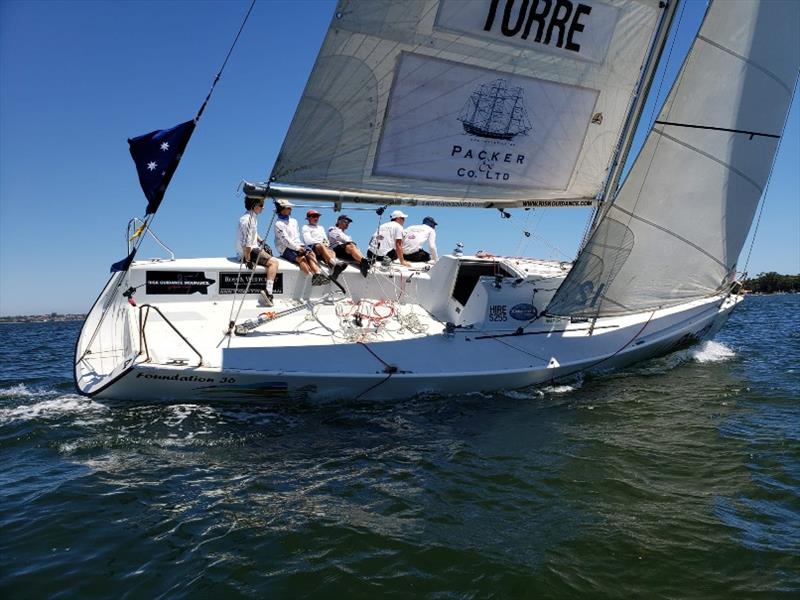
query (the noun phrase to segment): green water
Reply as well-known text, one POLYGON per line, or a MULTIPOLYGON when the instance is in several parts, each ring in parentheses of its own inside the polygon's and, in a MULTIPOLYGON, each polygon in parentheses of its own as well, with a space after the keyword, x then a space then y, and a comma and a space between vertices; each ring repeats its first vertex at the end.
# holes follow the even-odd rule
POLYGON ((70 368, 77 323, 0 325, 0 589, 4 597, 155 598, 242 597, 275 598, 769 598, 800 595, 800 296, 749 297, 714 342, 611 375, 556 388, 457 398, 421 398, 395 403, 167 405, 95 401, 75 395, 70 368))

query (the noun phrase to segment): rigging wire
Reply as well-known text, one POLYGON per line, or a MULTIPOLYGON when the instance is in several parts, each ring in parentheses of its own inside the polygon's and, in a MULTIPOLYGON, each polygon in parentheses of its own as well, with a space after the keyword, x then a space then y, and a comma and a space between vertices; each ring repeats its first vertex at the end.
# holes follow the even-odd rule
MULTIPOLYGON (((652 124, 655 118, 655 113, 659 105, 659 100, 671 60, 677 38, 677 34, 680 29, 686 5, 686 2, 682 3, 678 19, 667 56, 653 103, 648 123, 648 134, 642 144, 642 148, 647 140, 652 129, 652 124)), ((642 193, 642 188, 652 167, 656 152, 654 151, 645 169, 640 188, 636 195, 636 200, 629 214, 628 225, 632 219, 642 193)), ((604 212, 600 216, 598 220, 604 218, 612 208, 615 208, 615 203, 617 192, 622 186, 618 184, 611 200, 604 208, 604 212)), ((597 307, 594 318, 596 319, 602 309, 603 301, 605 298, 602 294, 597 303, 597 307)), ((677 87, 680 83, 679 78, 683 75, 680 69, 673 83, 673 88, 677 87)), ((610 269, 605 278, 604 287, 610 282, 611 274, 610 269)), ((656 141, 656 150, 662 139, 660 135, 656 141)), ((639 156, 637 155, 632 164, 638 160, 639 156)), ((668 112, 668 115, 671 111, 671 106, 668 112)), ((691 46, 688 51, 691 52, 691 46)))
MULTIPOLYGON (((746 276, 749 263, 754 246, 762 216, 766 202, 767 195, 777 159, 784 138, 784 134, 789 118, 790 110, 787 110, 784 121, 767 180, 762 194, 760 200, 760 204, 756 221, 743 270, 743 272, 746 276)), ((796 79, 789 105, 790 108, 793 104, 798 88, 798 81, 796 79)))
MULTIPOLYGON (((678 36, 687 2, 683 2, 681 6, 681 10, 678 16, 678 19, 672 39, 663 71, 661 76, 656 94, 653 101, 647 127, 648 130, 652 128, 655 118, 655 112, 659 107, 660 109, 659 100, 663 86, 665 81, 668 68, 669 67, 676 40, 678 36)), ((691 52, 691 47, 687 52, 687 59, 688 57, 688 52, 691 52)))
MULTIPOLYGON (((129 261, 119 277, 112 292, 112 300, 108 302, 108 307, 114 301, 125 280, 125 275, 128 271, 139 248, 143 242, 154 220, 156 212, 146 214, 142 220, 141 230, 128 256, 129 261)), ((205 109, 230 57, 255 5, 256 0, 252 0, 251 4, 244 18, 237 34, 227 53, 222 65, 216 75, 209 91, 199 109, 194 119, 195 124, 197 124, 205 109)), ((90 350, 98 334, 108 312, 108 308, 104 308, 99 320, 82 356, 77 360, 76 364, 82 360, 90 350)))
MULTIPOLYGON (((249 261, 249 257, 242 255, 239 263, 239 267, 237 275, 236 286, 231 302, 231 309, 229 314, 227 335, 230 335, 233 331, 236 319, 238 320, 241 310, 247 295, 248 294, 258 266, 258 259, 254 264, 243 292, 242 292, 238 310, 237 309, 235 318, 233 314, 239 292, 239 285, 241 278, 241 273, 243 268, 249 261)), ((248 224, 252 228, 254 224, 254 219, 251 213, 248 224)), ((265 265, 265 278, 268 274, 269 266, 265 265)), ((272 222, 271 221, 267 231, 271 228, 272 222)), ((259 252, 262 251, 259 244, 259 252)))
POLYGON ((256 0, 252 0, 251 4, 248 10, 225 58, 222 65, 217 73, 210 89, 195 118, 195 122, 199 121, 214 90, 216 85, 220 79, 226 65, 233 51, 255 5, 256 0))
MULTIPOLYGON (((221 78, 222 74, 254 7, 256 0, 252 0, 252 2, 233 41, 223 62, 212 83, 211 87, 199 109, 194 119, 195 124, 198 123, 209 101, 218 82, 221 78)), ((143 228, 138 238, 138 242, 134 246, 134 255, 143 241, 155 216, 155 213, 146 214, 143 220, 143 228)))

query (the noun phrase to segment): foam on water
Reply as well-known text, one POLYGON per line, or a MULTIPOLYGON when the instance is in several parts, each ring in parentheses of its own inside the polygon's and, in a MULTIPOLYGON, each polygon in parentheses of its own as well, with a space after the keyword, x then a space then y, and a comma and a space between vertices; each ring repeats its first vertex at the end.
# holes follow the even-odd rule
POLYGON ((192 404, 175 404, 167 407, 168 414, 164 419, 164 424, 170 427, 176 428, 180 428, 184 421, 192 416, 196 416, 202 418, 209 418, 213 420, 218 418, 217 410, 209 406, 192 404))
POLYGON ((713 341, 705 341, 697 347, 690 350, 690 355, 692 359, 700 363, 713 363, 726 361, 736 356, 736 352, 719 342, 713 341))
POLYGON ((549 394, 564 394, 572 392, 580 388, 582 385, 577 383, 572 385, 557 385, 547 386, 541 389, 543 392, 549 394))
POLYGON ((79 416, 83 418, 96 416, 108 412, 109 408, 101 403, 73 394, 69 394, 50 399, 8 408, 0 408, 0 424, 6 424, 16 421, 25 421, 51 419, 55 419, 71 415, 79 416))
POLYGON ((23 382, 8 388, 0 388, 0 398, 31 398, 52 396, 57 393, 55 390, 45 390, 29 389, 23 382))
POLYGON ((502 392, 504 396, 512 399, 519 400, 529 400, 535 398, 540 398, 544 396, 544 392, 539 389, 531 389, 527 390, 509 390, 502 392))

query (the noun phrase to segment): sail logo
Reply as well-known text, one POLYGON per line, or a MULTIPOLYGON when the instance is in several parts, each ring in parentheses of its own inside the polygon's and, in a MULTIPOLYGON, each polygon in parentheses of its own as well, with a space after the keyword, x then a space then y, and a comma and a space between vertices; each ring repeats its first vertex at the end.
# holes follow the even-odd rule
POLYGON ((523 91, 521 87, 508 87, 505 79, 496 79, 491 83, 482 85, 470 95, 458 118, 462 123, 465 133, 484 138, 502 140, 511 140, 518 135, 526 135, 532 128, 523 100, 523 91))
POLYGON ((556 190, 566 189, 579 155, 598 92, 591 89, 510 73, 505 73, 404 51, 400 57, 388 102, 373 168, 374 175, 449 182, 461 185, 479 185, 556 190))
POLYGON ((435 22, 436 29, 448 31, 511 45, 535 52, 560 55, 568 58, 600 63, 604 62, 617 24, 620 9, 601 0, 441 0, 435 22))

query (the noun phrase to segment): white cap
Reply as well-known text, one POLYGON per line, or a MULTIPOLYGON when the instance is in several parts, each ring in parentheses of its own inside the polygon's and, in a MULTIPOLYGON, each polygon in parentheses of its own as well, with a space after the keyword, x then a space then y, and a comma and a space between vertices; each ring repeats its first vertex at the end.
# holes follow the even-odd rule
POLYGON ((283 199, 279 199, 281 200, 277 200, 276 204, 281 208, 290 207, 294 207, 295 205, 287 200, 283 199))
POLYGON ((406 218, 409 216, 408 215, 399 210, 396 210, 391 213, 390 219, 400 218, 406 218))

